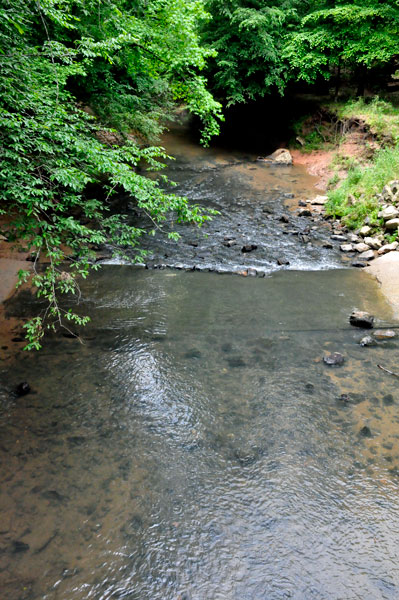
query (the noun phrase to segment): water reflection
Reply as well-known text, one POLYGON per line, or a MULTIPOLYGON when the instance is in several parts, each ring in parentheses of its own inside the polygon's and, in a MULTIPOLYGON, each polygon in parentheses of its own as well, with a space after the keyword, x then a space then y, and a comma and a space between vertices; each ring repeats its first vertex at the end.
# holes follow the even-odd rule
POLYGON ((384 325, 393 318, 373 282, 363 274, 340 271, 313 273, 283 272, 259 281, 207 274, 147 272, 115 267, 103 270, 87 283, 86 306, 93 318, 84 347, 67 338, 53 338, 40 355, 22 357, 11 373, 1 372, 3 405, 0 421, 1 489, 0 584, 6 599, 73 600, 126 598, 130 600, 277 599, 395 599, 399 593, 399 570, 397 565, 399 454, 396 408, 399 401, 396 382, 375 366, 379 363, 390 365, 399 343, 395 339, 367 349, 357 345, 361 333, 346 325, 351 308, 372 309, 384 325), (330 369, 320 361, 325 351, 341 351, 347 359, 342 368, 330 369), (27 378, 35 393, 10 401, 9 388, 27 378), (366 425, 371 436, 361 434, 366 425))

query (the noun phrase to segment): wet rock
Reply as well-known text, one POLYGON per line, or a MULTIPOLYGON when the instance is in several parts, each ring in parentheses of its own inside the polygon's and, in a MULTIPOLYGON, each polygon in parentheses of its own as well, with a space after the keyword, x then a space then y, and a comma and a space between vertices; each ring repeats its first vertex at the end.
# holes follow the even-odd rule
POLYGON ((288 219, 287 215, 282 215, 279 220, 281 222, 285 223, 289 223, 289 217, 288 219))
POLYGON ((236 240, 232 239, 231 240, 227 240, 223 242, 223 245, 227 247, 231 247, 236 245, 239 243, 236 240))
POLYGON ((240 357, 230 357, 232 358, 228 358, 227 361, 230 367, 233 368, 245 367, 246 365, 245 361, 240 357))
POLYGON ((15 554, 25 552, 29 550, 30 548, 30 546, 22 541, 17 540, 12 542, 12 552, 15 554))
POLYGON ((368 266, 368 262, 366 260, 358 259, 352 262, 351 265, 352 266, 356 268, 363 268, 367 266, 368 266))
POLYGON ((202 354, 201 353, 198 349, 194 348, 192 348, 185 353, 185 358, 192 359, 197 359, 201 358, 202 354))
POLYGON ((329 242, 325 242, 324 244, 323 242, 323 248, 328 249, 333 249, 333 244, 329 242))
POLYGON ((174 266, 175 269, 181 270, 185 268, 183 263, 176 263, 174 266))
POLYGON ((355 244, 354 249, 358 252, 360 253, 368 251, 371 248, 366 243, 363 242, 355 244))
POLYGON ((21 397, 27 395, 31 390, 31 388, 28 382, 25 381, 17 385, 16 390, 16 394, 21 397))
POLYGON ((299 238, 302 243, 309 243, 310 241, 310 237, 308 235, 304 234, 299 234, 299 238))
POLYGON ((289 265, 290 263, 289 261, 283 258, 277 258, 277 261, 276 261, 278 265, 283 266, 289 265))
POLYGON ((344 356, 338 352, 334 352, 323 356, 323 359, 324 363, 330 366, 339 366, 343 364, 345 360, 344 356))
POLYGON ((298 212, 298 216, 304 217, 308 217, 312 216, 312 214, 310 210, 306 208, 301 208, 298 212))
POLYGON ((349 318, 349 323, 353 326, 361 328, 369 329, 373 328, 374 322, 374 316, 364 311, 353 311, 349 318))
POLYGON ((367 261, 369 260, 373 260, 375 256, 373 250, 369 250, 360 254, 359 253, 358 259, 367 261))
POLYGON ((253 251, 257 249, 257 245, 255 244, 246 244, 248 245, 244 245, 241 249, 241 252, 244 253, 248 253, 253 251))
POLYGON ((354 248, 352 244, 341 244, 340 246, 340 250, 343 252, 350 252, 354 250, 354 248))
POLYGON ((388 253, 392 251, 394 251, 398 248, 399 244, 397 241, 392 242, 392 243, 384 245, 377 251, 380 256, 388 253))
POLYGON ((372 437, 372 433, 369 427, 368 426, 365 426, 360 430, 359 434, 363 437, 370 438, 372 437))
POLYGON ((331 239, 337 241, 343 241, 343 242, 347 241, 347 236, 340 234, 334 234, 330 236, 331 239))
POLYGON ((363 347, 370 346, 375 346, 376 344, 376 342, 374 338, 370 336, 365 336, 360 340, 359 344, 363 347))
POLYGON ((254 268, 249 268, 248 271, 248 276, 252 276, 256 277, 257 275, 257 270, 254 268))
POLYGON ((396 337, 396 332, 392 330, 386 329, 387 330, 382 329, 378 329, 380 330, 375 330, 373 333, 374 338, 378 339, 379 340, 391 339, 396 337))

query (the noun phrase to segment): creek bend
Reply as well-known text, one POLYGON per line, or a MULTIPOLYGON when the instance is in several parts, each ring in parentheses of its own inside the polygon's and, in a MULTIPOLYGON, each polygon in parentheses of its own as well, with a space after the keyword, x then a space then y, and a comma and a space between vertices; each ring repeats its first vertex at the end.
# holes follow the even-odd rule
MULTIPOLYGON (((218 208, 224 214, 204 233, 184 230, 181 249, 155 238, 153 264, 166 261, 229 270, 254 267, 266 277, 246 278, 217 273, 138 269, 122 265, 106 265, 84 284, 83 310, 91 315, 83 346, 72 339, 53 336, 38 355, 19 355, 11 367, 1 366, 0 458, 1 462, 0 589, 9 600, 111 600, 281 600, 396 599, 399 594, 398 542, 399 538, 399 432, 397 381, 377 370, 380 363, 395 371, 396 338, 366 349, 357 344, 363 332, 350 328, 346 320, 354 307, 375 313, 379 325, 393 324, 393 315, 374 281, 364 273, 343 268, 338 252, 322 247, 329 234, 322 222, 316 224, 307 244, 291 233, 272 237, 278 220, 290 207, 281 205, 282 194, 308 194, 314 183, 298 169, 274 171, 250 158, 191 151, 187 145, 170 176, 179 182, 178 190, 218 208), (235 236, 259 246, 247 256, 222 244, 231 229, 235 236), (347 359, 341 368, 328 368, 320 358, 328 351, 341 351, 347 359), (28 380, 34 392, 18 399, 9 392, 22 380, 28 380), (284 254, 292 269, 276 270, 276 256, 284 254), (229 221, 223 208, 234 204, 241 199, 229 221), (198 246, 188 244, 196 234, 198 246)), ((9 315, 23 315, 30 311, 26 299, 17 296, 8 306, 9 315)), ((292 215, 294 228, 315 225, 292 215)))

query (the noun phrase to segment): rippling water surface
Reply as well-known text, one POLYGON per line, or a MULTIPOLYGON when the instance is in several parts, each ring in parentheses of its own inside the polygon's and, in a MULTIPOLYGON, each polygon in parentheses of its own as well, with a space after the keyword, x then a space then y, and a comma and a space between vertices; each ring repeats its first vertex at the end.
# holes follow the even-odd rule
MULTIPOLYGON (((315 194, 314 181, 298 168, 278 169, 254 161, 256 157, 199 149, 177 137, 167 139, 168 150, 179 158, 169 168, 169 175, 179 183, 175 191, 221 211, 219 217, 199 231, 182 226, 180 245, 151 237, 149 265, 180 265, 181 269, 232 271, 252 267, 265 277, 243 277, 213 273, 139 269, 108 265, 84 283, 82 312, 92 317, 83 344, 61 335, 51 337, 39 355, 23 355, 0 367, 0 599, 11 600, 281 600, 393 600, 399 598, 399 399, 397 379, 377 368, 378 363, 397 372, 398 343, 395 339, 364 348, 357 343, 364 333, 348 326, 348 316, 354 307, 375 313, 379 325, 396 324, 374 281, 363 273, 343 269, 339 251, 324 247, 330 233, 322 219, 311 220, 296 216, 291 207, 315 194), (324 353, 337 351, 346 356, 344 366, 332 369, 321 362, 324 353), (19 399, 13 391, 20 381, 29 381, 33 392, 19 399), (276 271, 278 258, 289 262, 289 270, 276 271), (243 244, 257 245, 252 253, 241 253, 243 244), (235 245, 226 246, 226 238, 237 240, 235 245)), ((27 315, 32 307, 22 295, 9 304, 9 315, 27 315)))
MULTIPOLYGON (((38 355, 21 357, 9 372, 2 368, 0 435, 1 482, 0 495, 0 597, 12 600, 76 600, 93 599, 165 600, 390 599, 399 598, 399 437, 397 380, 376 368, 379 363, 395 371, 398 341, 383 342, 375 348, 361 348, 357 342, 362 333, 348 326, 347 317, 353 307, 372 309, 384 325, 393 319, 374 282, 363 273, 340 270, 316 272, 280 272, 259 280, 214 274, 140 270, 115 266, 106 267, 86 284, 84 309, 93 316, 83 346, 72 339, 56 337, 38 355), (326 351, 341 351, 347 359, 341 368, 328 368, 320 359, 326 351), (34 391, 23 398, 14 398, 9 390, 26 378, 34 391)), ((17 300, 9 310, 20 311, 17 300)))

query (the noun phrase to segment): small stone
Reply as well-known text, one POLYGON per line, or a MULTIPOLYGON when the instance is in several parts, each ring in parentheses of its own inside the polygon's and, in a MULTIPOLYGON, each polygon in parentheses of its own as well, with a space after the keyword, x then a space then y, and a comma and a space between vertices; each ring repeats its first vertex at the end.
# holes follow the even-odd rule
POLYGON ((369 250, 360 254, 359 253, 358 259, 361 260, 370 261, 368 260, 373 260, 375 256, 373 250, 369 250))
POLYGON ((367 346, 375 346, 376 344, 376 342, 374 338, 370 336, 366 336, 362 338, 359 343, 362 347, 367 346))
POLYGON ((21 397, 28 394, 31 390, 31 388, 28 382, 23 382, 19 384, 18 384, 16 388, 16 391, 17 395, 21 397))
POLYGON ((399 244, 397 241, 395 241, 390 244, 387 244, 381 247, 378 251, 378 255, 383 255, 388 253, 392 251, 394 251, 398 248, 399 244))
POLYGON ((386 208, 383 209, 380 214, 382 218, 386 221, 393 219, 399 216, 399 211, 393 206, 391 205, 386 208))
POLYGON ((237 241, 232 239, 233 240, 228 240, 223 242, 223 245, 227 247, 231 247, 235 245, 237 245, 237 241))
POLYGON ((245 277, 249 276, 248 275, 248 271, 246 270, 241 270, 237 272, 238 274, 239 275, 245 277))
POLYGON ((378 329, 380 330, 375 330, 373 333, 374 338, 381 340, 387 339, 391 339, 395 337, 396 337, 396 332, 392 330, 386 329, 388 330, 378 329))
POLYGON ((254 268, 249 268, 248 271, 248 276, 252 276, 256 277, 257 275, 257 270, 254 268))
POLYGON ((5 236, 1 235, 0 236, 0 241, 8 242, 8 240, 5 236))
POLYGON ((289 223, 289 217, 288 219, 287 215, 282 215, 279 220, 281 222, 285 223, 289 223))
POLYGON ((304 217, 308 217, 312 216, 312 214, 310 210, 306 208, 301 208, 298 212, 298 216, 304 217))
POLYGON ((257 249, 257 245, 253 244, 246 244, 248 245, 244 245, 241 249, 241 252, 244 253, 248 253, 253 251, 257 249))
POLYGON ((13 542, 13 552, 14 554, 28 551, 30 547, 29 546, 29 545, 21 541, 18 540, 13 542))
POLYGON ((277 258, 277 264, 281 266, 289 265, 290 263, 289 261, 283 258, 277 258))
POLYGON ((302 207, 306 207, 307 204, 306 203, 304 200, 300 200, 298 203, 298 206, 302 207))
POLYGON ((375 250, 377 250, 382 247, 382 243, 380 239, 376 237, 365 237, 364 240, 365 243, 371 248, 375 250))
POLYGON ((399 224, 399 218, 395 218, 387 220, 384 225, 385 229, 390 230, 394 230, 398 228, 399 224))
POLYGON ((361 242, 361 238, 357 235, 353 233, 349 233, 347 237, 348 241, 352 243, 357 243, 361 242))
POLYGON ((322 247, 326 249, 331 249, 333 248, 333 244, 329 242, 325 242, 322 247))
POLYGON ((368 426, 365 426, 360 430, 359 434, 363 437, 371 438, 372 436, 372 434, 370 429, 368 426))
POLYGON ((337 352, 335 352, 330 354, 324 355, 323 359, 324 363, 330 366, 339 366, 343 364, 345 360, 344 356, 337 352))
POLYGON ((347 241, 347 236, 340 234, 334 234, 330 236, 331 239, 337 241, 343 241, 343 242, 347 241))
POLYGON ((367 266, 368 264, 369 263, 365 260, 359 259, 355 260, 351 263, 352 268, 353 267, 358 268, 363 268, 367 266))
POLYGON ((317 195, 314 199, 313 199, 309 202, 313 205, 324 205, 326 204, 328 200, 328 196, 317 195))
POLYGON ((368 329, 373 328, 374 320, 374 316, 364 311, 353 311, 349 317, 349 321, 352 326, 368 329))
POLYGON ((363 237, 368 236, 371 231, 371 227, 367 226, 369 225, 365 225, 360 229, 359 234, 363 237))
POLYGON ((362 242, 357 244, 354 247, 355 250, 360 253, 368 251, 370 248, 371 247, 362 242))
POLYGON ((341 244, 340 246, 340 250, 343 252, 350 252, 354 249, 352 244, 341 244))

